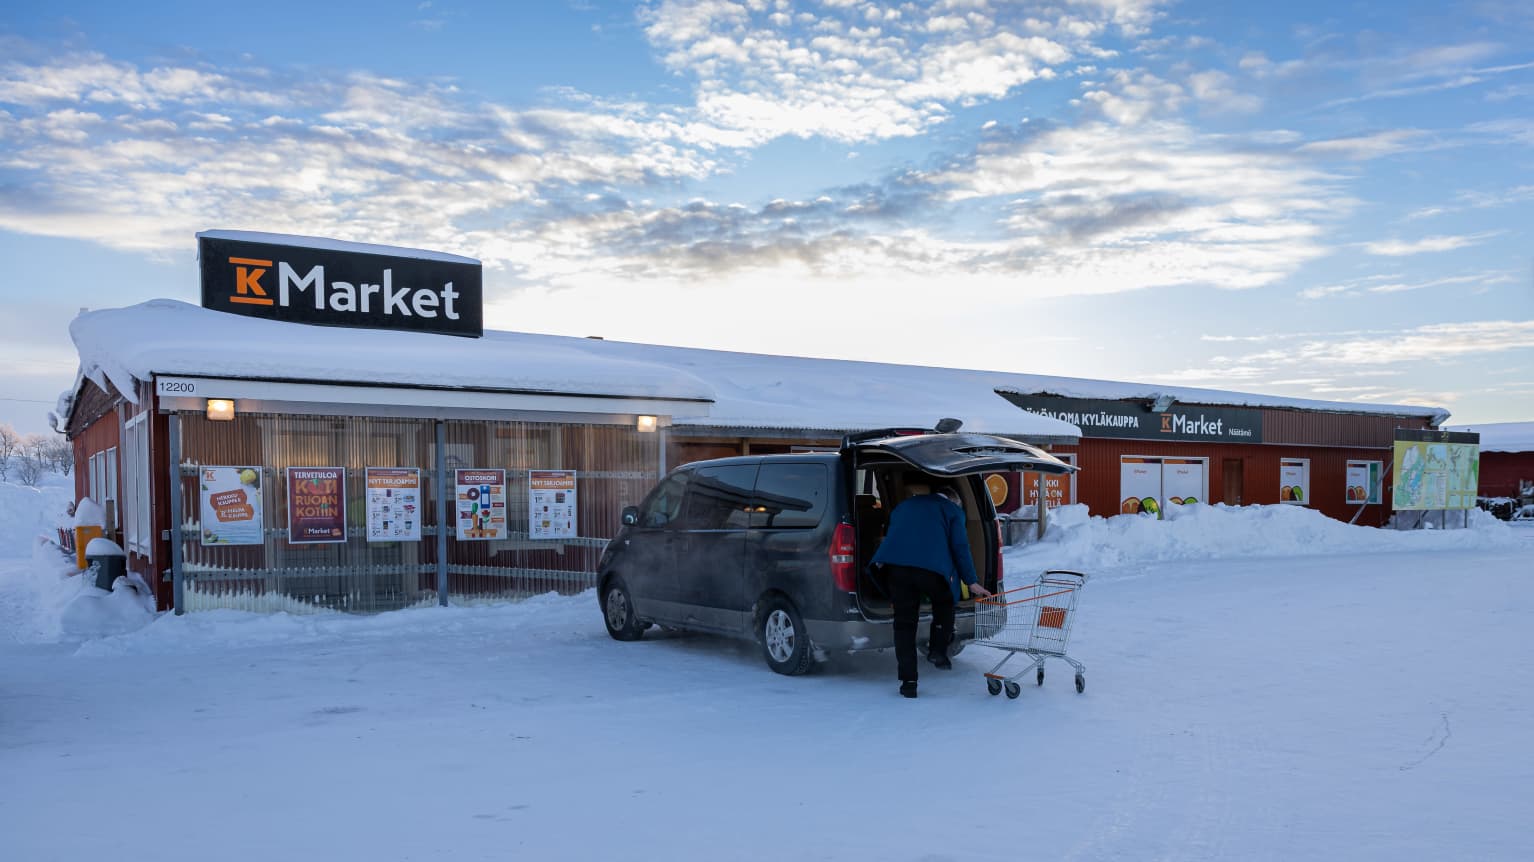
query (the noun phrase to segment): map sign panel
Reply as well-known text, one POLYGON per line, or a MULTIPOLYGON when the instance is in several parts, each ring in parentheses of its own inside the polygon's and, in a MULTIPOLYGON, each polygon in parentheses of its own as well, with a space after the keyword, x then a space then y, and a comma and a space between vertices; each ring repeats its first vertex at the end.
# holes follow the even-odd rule
POLYGON ((1467 509, 1475 506, 1478 484, 1479 435, 1473 433, 1397 431, 1393 454, 1393 505, 1396 510, 1424 510, 1467 509))

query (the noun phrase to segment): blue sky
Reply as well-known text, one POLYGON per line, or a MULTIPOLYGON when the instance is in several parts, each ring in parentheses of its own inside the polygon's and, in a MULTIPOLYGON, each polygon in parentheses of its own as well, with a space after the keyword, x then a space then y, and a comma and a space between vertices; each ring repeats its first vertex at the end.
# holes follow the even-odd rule
POLYGON ((1534 6, 1522 2, 1241 4, 1113 0, 904 2, 433 3, 265 3, 256 14, 225 3, 39 3, 0 12, 0 252, 9 264, 0 285, 0 421, 34 432, 75 371, 67 324, 79 309, 197 296, 194 232, 219 228, 295 233, 450 251, 486 262, 487 327, 691 346, 1158 382, 1304 397, 1445 406, 1456 424, 1534 419, 1534 45, 1534 6))

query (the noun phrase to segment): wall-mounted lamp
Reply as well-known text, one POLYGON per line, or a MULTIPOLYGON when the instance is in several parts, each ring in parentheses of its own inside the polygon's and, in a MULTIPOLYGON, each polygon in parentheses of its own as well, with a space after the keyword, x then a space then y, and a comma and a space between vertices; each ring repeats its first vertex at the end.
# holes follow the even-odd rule
POLYGON ((652 415, 639 415, 637 418, 637 431, 641 433, 651 433, 656 431, 657 427, 657 417, 652 415))
POLYGON ((217 421, 231 421, 235 415, 235 405, 233 400, 223 399, 208 399, 206 406, 206 416, 208 420, 217 421))

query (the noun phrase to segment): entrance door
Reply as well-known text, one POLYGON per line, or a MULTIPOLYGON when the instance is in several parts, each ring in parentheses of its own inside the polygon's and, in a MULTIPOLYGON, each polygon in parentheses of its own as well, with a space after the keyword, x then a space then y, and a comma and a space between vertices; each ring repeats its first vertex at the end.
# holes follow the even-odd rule
POLYGON ((1243 459, 1228 459, 1223 460, 1223 502, 1228 505, 1243 505, 1243 459))

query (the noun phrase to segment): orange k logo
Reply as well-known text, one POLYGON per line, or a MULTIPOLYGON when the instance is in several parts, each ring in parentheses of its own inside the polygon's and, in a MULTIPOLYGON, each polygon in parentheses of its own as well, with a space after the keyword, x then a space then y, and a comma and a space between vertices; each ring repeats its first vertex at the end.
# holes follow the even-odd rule
POLYGON ((1171 420, 1170 415, 1164 414, 1161 416, 1162 432, 1169 433, 1172 431, 1170 419, 1171 420))
POLYGON ((229 262, 236 265, 236 295, 229 297, 231 302, 236 303, 271 306, 275 301, 268 297, 260 282, 262 275, 273 265, 273 261, 231 257, 229 262))

